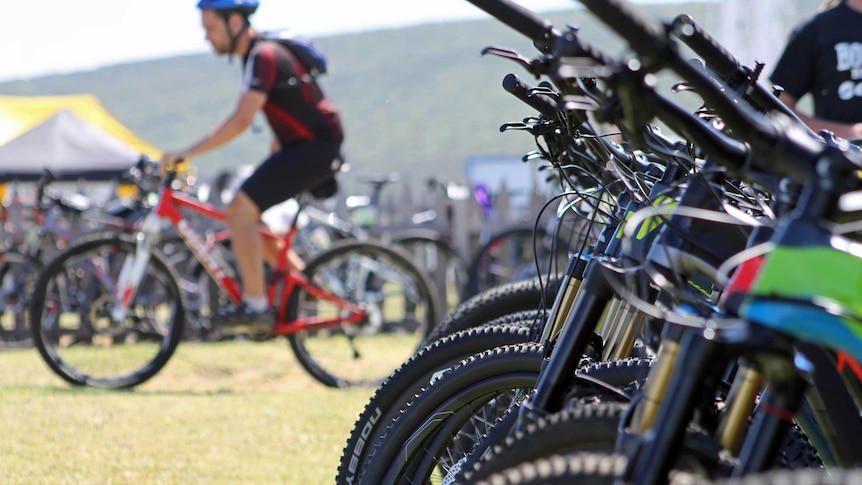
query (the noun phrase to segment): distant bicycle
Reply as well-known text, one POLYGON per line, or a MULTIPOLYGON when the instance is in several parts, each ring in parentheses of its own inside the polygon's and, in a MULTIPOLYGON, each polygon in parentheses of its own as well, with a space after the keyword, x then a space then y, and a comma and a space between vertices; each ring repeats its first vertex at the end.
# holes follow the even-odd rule
MULTIPOLYGON (((156 244, 164 222, 168 220, 229 301, 237 304, 241 299, 240 287, 224 252, 212 245, 189 224, 183 213, 189 211, 216 220, 224 220, 224 212, 172 188, 173 172, 163 179, 153 210, 147 215, 138 231, 129 235, 92 236, 70 247, 45 267, 35 286, 29 310, 34 342, 44 360, 55 373, 72 384, 111 388, 127 388, 141 384, 157 374, 169 360, 180 341, 185 316, 184 299, 176 272, 156 244)), ((285 236, 276 236, 261 226, 261 235, 284 243, 270 274, 267 295, 276 317, 263 336, 286 336, 299 362, 314 378, 326 385, 336 387, 377 385, 420 346, 438 319, 436 294, 427 277, 402 251, 372 242, 349 240, 334 244, 308 263, 303 272, 288 265, 287 255, 298 229, 294 223, 285 236)), ((230 328, 232 332, 259 335, 256 329, 230 328)), ((157 164, 149 162, 146 170, 157 171, 157 164)))
POLYGON ((0 255, 0 348, 20 348, 33 346, 26 308, 33 286, 46 260, 64 248, 82 233, 97 227, 123 231, 131 230, 142 213, 142 200, 130 200, 126 203, 99 208, 91 207, 86 197, 74 197, 48 193, 47 187, 58 180, 57 176, 46 168, 35 184, 32 206, 21 206, 22 215, 27 219, 18 222, 6 221, 4 228, 7 237, 6 246, 0 255))
POLYGON ((468 278, 464 293, 465 297, 471 297, 489 289, 509 282, 526 280, 540 275, 557 274, 563 272, 571 254, 585 249, 588 241, 594 240, 597 234, 587 226, 589 218, 582 213, 577 203, 581 198, 575 198, 573 202, 561 202, 556 217, 548 218, 545 223, 537 226, 532 223, 515 224, 493 233, 487 239, 475 252, 468 267, 468 278))
MULTIPOLYGON (((447 218, 446 224, 451 224, 451 214, 438 214, 430 209, 413 215, 412 221, 418 227, 407 229, 392 229, 380 224, 380 203, 382 190, 387 186, 400 180, 396 173, 381 176, 364 177, 360 181, 370 186, 369 195, 351 195, 346 198, 346 205, 351 216, 346 217, 313 205, 305 205, 300 216, 303 220, 295 241, 295 247, 303 257, 313 257, 334 241, 348 239, 365 240, 369 238, 390 242, 410 255, 413 262, 427 273, 433 282, 444 306, 439 309, 441 314, 451 310, 464 299, 468 280, 468 265, 464 258, 452 245, 449 238, 439 230, 422 225, 440 218, 447 218)), ((265 220, 293 221, 297 209, 295 201, 290 201, 263 215, 265 220)), ((447 191, 447 184, 435 178, 427 181, 428 188, 447 191)))

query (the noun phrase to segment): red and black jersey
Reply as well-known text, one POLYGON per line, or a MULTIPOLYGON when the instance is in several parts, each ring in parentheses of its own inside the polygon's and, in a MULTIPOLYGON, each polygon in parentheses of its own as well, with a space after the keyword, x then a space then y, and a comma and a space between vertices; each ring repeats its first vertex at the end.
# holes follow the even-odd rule
POLYGON ((263 110, 276 137, 283 146, 302 141, 313 140, 336 142, 343 141, 343 131, 339 115, 334 105, 325 97, 316 81, 308 75, 307 70, 286 47, 275 41, 262 39, 255 39, 244 61, 245 70, 243 84, 243 91, 255 90, 267 94, 267 101, 263 110))

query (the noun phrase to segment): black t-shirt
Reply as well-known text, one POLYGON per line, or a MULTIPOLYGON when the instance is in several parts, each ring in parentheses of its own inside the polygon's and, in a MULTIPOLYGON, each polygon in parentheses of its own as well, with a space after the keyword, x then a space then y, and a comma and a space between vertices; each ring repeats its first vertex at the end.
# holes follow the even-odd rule
POLYGON ((814 117, 846 123, 862 122, 862 14, 843 4, 808 18, 795 28, 770 78, 773 83, 782 86, 787 93, 798 99, 809 93, 813 96, 814 117))
POLYGON ((275 135, 283 146, 306 140, 317 140, 334 142, 343 141, 343 131, 339 115, 335 107, 323 94, 317 83, 312 80, 301 81, 308 76, 306 69, 287 48, 275 41, 262 39, 255 39, 244 61, 245 70, 243 84, 243 91, 256 90, 267 94, 267 101, 263 110, 275 135))

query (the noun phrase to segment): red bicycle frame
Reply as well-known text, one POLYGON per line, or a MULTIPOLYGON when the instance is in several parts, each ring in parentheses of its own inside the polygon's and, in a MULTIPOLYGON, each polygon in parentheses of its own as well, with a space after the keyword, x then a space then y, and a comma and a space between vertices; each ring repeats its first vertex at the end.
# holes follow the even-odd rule
MULTIPOLYGON (((359 306, 329 292, 310 281, 303 273, 292 266, 288 260, 288 254, 298 230, 294 222, 284 236, 275 235, 264 225, 259 225, 258 231, 263 237, 280 243, 279 253, 272 272, 272 276, 267 283, 267 296, 270 306, 276 309, 276 319, 271 332, 275 335, 287 335, 306 330, 314 330, 346 324, 358 324, 364 322, 368 313, 359 306), (314 299, 331 303, 339 310, 335 316, 302 318, 291 321, 286 320, 290 298, 294 291, 301 288, 314 299)), ((158 217, 169 220, 194 255, 220 287, 234 303, 240 303, 242 296, 240 284, 211 252, 213 242, 207 240, 195 231, 184 217, 180 209, 185 208, 219 221, 225 221, 224 212, 187 194, 172 189, 168 184, 164 184, 159 202, 154 210, 158 217)))

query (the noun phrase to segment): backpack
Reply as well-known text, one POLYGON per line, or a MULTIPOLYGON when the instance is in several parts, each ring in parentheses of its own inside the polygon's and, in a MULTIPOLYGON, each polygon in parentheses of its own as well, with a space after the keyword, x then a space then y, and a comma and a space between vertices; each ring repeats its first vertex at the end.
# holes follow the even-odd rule
POLYGON ((271 32, 264 32, 262 36, 264 39, 276 41, 285 46, 308 71, 313 79, 323 74, 327 73, 327 59, 324 53, 310 40, 304 37, 298 35, 290 31, 273 31, 271 32))

